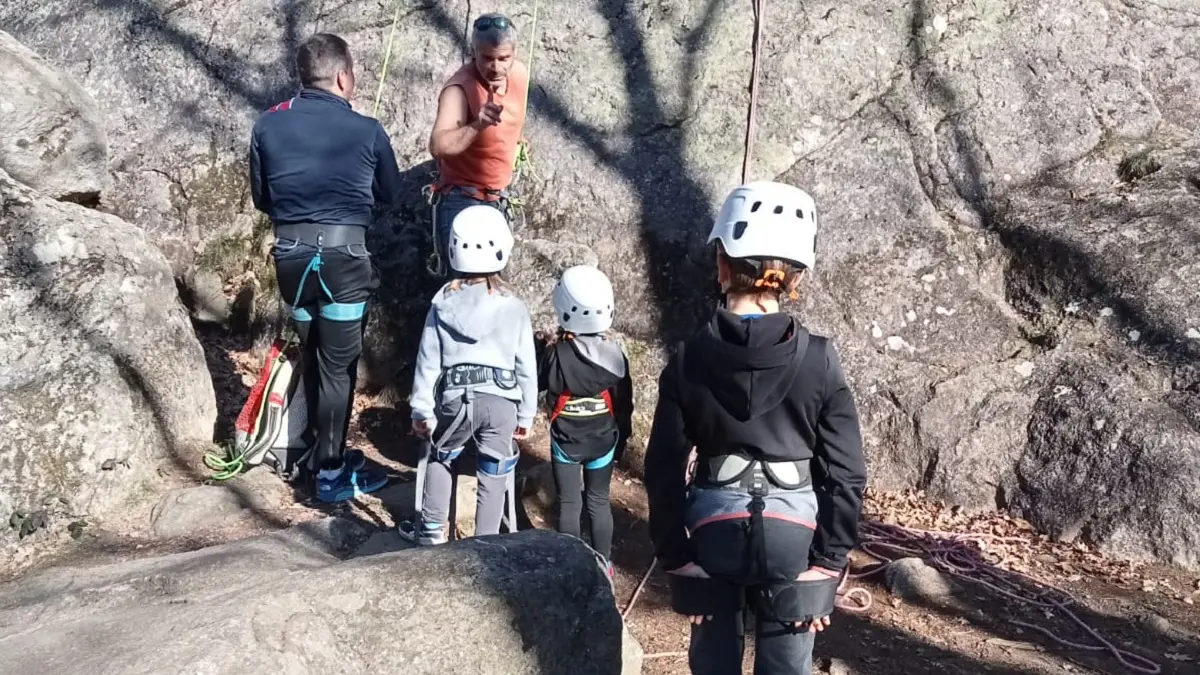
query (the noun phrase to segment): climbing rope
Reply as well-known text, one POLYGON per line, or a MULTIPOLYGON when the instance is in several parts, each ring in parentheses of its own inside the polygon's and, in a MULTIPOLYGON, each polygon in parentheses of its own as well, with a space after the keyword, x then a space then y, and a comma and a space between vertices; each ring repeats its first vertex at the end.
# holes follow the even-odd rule
POLYGON ((226 448, 223 455, 210 452, 204 455, 203 460, 206 466, 214 472, 209 478, 215 481, 224 481, 234 478, 242 472, 245 467, 245 452, 238 452, 232 445, 226 448))
POLYGON ((754 33, 752 52, 752 71, 750 89, 750 99, 747 122, 741 178, 742 185, 748 182, 749 171, 752 158, 754 139, 756 131, 756 117, 762 34, 765 12, 765 0, 751 0, 754 12, 754 33))
POLYGON ((395 8, 390 30, 390 34, 381 67, 373 109, 372 116, 378 119, 378 113, 382 94, 387 75, 399 18, 400 18, 401 2, 398 0, 395 3, 395 8))
MULTIPOLYGON (((528 76, 522 109, 527 123, 529 117, 528 105, 530 94, 533 84, 533 73, 537 39, 537 23, 540 4, 540 0, 536 0, 534 6, 529 49, 528 76)), ((517 152, 514 163, 513 178, 510 183, 510 189, 515 188, 526 171, 536 178, 532 164, 532 158, 529 141, 523 137, 518 143, 517 152)), ((519 193, 513 193, 507 199, 510 208, 514 231, 522 230, 525 220, 523 208, 525 202, 520 198, 519 193)))
MULTIPOLYGON (((1024 541, 1019 537, 1003 537, 981 534, 964 534, 916 529, 868 521, 860 525, 860 549, 879 560, 880 564, 862 573, 850 575, 850 579, 860 579, 880 573, 900 558, 915 557, 925 559, 942 572, 986 588, 995 593, 1021 603, 1041 608, 1050 616, 1050 612, 1060 612, 1089 635, 1095 644, 1085 644, 1064 639, 1045 627, 1013 618, 1007 619, 1011 624, 1038 632, 1067 648, 1098 652, 1105 651, 1129 670, 1155 675, 1161 672, 1159 664, 1147 658, 1119 648, 1086 623, 1070 608, 1079 602, 1070 592, 1016 571, 1005 570, 984 560, 982 556, 989 542, 1001 543, 1024 541)), ((865 611, 865 608, 855 608, 850 611, 865 611)))

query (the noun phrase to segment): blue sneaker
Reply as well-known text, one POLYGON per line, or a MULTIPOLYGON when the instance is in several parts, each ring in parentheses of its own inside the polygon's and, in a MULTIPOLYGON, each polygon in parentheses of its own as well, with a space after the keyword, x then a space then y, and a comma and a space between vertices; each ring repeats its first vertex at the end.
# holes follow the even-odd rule
POLYGON ((334 479, 323 479, 318 476, 317 483, 317 496, 320 501, 328 503, 347 501, 383 488, 387 482, 386 476, 378 475, 371 472, 362 472, 358 469, 348 466, 334 479))

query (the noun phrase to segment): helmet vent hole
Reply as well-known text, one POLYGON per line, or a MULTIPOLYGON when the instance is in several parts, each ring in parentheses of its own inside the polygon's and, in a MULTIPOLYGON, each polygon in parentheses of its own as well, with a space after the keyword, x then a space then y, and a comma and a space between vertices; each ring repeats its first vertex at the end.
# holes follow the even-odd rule
POLYGON ((781 214, 783 211, 783 206, 781 205, 777 205, 774 209, 774 213, 777 214, 781 214))
POLYGON ((481 250, 483 248, 482 244, 478 244, 477 242, 476 246, 477 250, 481 250))
POLYGON ((802 219, 804 218, 802 209, 796 209, 796 214, 797 218, 802 219))
POLYGON ((583 313, 584 316, 588 316, 590 313, 590 311, 588 310, 584 310, 583 313))
POLYGON ((573 306, 571 310, 572 313, 579 311, 577 306, 573 306))
POLYGON ((499 261, 503 261, 503 251, 498 250, 495 254, 497 260, 499 261))
POLYGON ((562 316, 562 319, 564 323, 569 322, 570 318, 571 318, 569 313, 564 312, 562 316))
MULTIPOLYGON (((494 247, 495 245, 494 241, 490 240, 489 240, 488 244, 490 247, 494 247)), ((798 212, 799 214, 799 211, 798 212)))
POLYGON ((465 242, 461 245, 464 250, 469 248, 469 244, 465 242))
POLYGON ((761 201, 756 201, 752 206, 751 211, 752 213, 757 212, 757 210, 761 207, 762 203, 761 201))
POLYGON ((741 238, 744 234, 748 226, 748 221, 743 220, 735 223, 734 226, 733 236, 735 240, 741 238))

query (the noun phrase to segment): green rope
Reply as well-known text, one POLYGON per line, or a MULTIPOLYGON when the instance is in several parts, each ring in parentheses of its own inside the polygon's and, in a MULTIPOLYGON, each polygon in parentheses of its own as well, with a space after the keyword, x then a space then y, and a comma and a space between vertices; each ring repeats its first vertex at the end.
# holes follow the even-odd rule
POLYGON ((213 453, 206 453, 203 459, 206 466, 213 471, 212 480, 221 481, 232 479, 241 473, 245 468, 244 455, 235 451, 232 447, 226 449, 224 457, 213 453))

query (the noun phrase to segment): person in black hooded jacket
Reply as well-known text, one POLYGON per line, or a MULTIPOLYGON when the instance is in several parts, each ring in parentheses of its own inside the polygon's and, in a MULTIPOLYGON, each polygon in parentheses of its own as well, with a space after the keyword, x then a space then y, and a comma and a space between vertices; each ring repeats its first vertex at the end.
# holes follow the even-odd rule
POLYGON ((607 575, 612 579, 611 548, 613 524, 609 490, 614 467, 630 434, 633 400, 628 361, 620 345, 605 335, 614 318, 614 294, 608 277, 595 267, 580 265, 565 270, 554 291, 554 305, 559 326, 556 339, 548 340, 539 362, 539 390, 548 392, 553 475, 556 487, 556 530, 580 538, 582 503, 586 501, 589 517, 591 546, 605 559, 607 575))
POLYGON ((741 672, 744 608, 754 613, 757 630, 755 675, 810 675, 814 635, 829 625, 834 598, 856 538, 866 474, 857 410, 831 341, 808 332, 796 319, 778 309, 782 295, 796 298, 799 283, 815 259, 816 217, 814 200, 798 187, 760 181, 739 187, 727 198, 708 241, 717 241, 717 268, 726 301, 703 329, 680 345, 659 378, 659 397, 645 461, 645 484, 649 498, 651 534, 659 563, 670 575, 674 610, 689 616, 693 625, 689 662, 695 675, 731 675, 741 672), (695 449, 695 477, 688 485, 689 453, 695 449))

